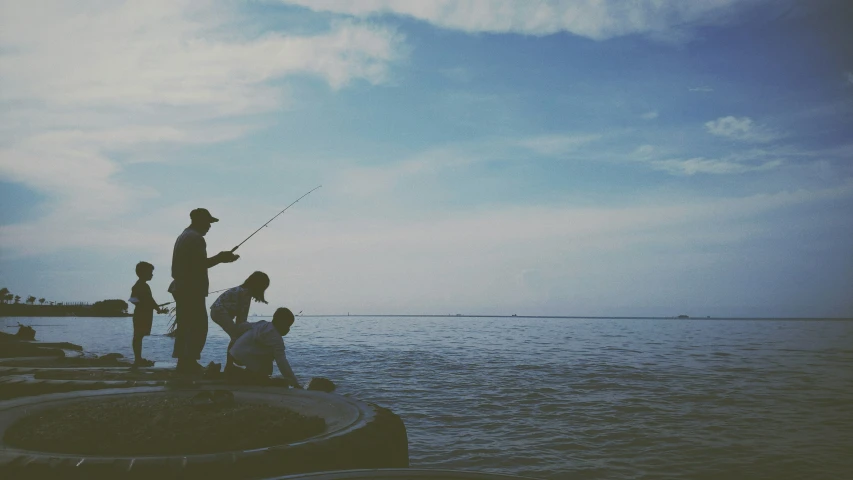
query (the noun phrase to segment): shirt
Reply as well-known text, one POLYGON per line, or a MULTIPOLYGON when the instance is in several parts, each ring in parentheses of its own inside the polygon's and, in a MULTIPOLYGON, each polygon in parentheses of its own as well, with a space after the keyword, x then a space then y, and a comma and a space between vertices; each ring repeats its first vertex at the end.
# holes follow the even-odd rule
POLYGON ((290 380, 295 384, 299 384, 287 360, 283 339, 272 323, 263 320, 251 323, 252 327, 237 339, 229 352, 237 362, 252 371, 268 375, 272 374, 272 363, 274 359, 283 377, 290 380))
POLYGON ((217 309, 228 313, 229 319, 236 318, 236 323, 246 322, 248 315, 252 298, 249 290, 241 286, 239 286, 227 290, 218 297, 211 307, 211 309, 217 309))
POLYGON ((209 286, 207 260, 206 243, 202 234, 191 227, 187 227, 177 239, 174 246, 171 271, 173 280, 168 291, 174 294, 198 296, 207 296, 209 286))
POLYGON ((153 310, 157 308, 151 292, 150 287, 145 280, 140 279, 133 285, 131 292, 131 297, 136 300, 133 316, 134 319, 153 319, 153 310))

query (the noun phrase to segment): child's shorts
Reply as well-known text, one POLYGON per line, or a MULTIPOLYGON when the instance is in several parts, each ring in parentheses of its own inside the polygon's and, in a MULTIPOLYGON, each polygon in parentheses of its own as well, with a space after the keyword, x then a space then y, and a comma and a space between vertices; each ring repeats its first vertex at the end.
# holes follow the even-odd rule
POLYGON ((238 324, 235 324, 233 315, 223 309, 215 308, 211 308, 211 319, 221 327, 231 338, 235 340, 252 327, 250 322, 242 322, 238 324))
POLYGON ((144 336, 149 336, 151 332, 153 318, 139 318, 133 317, 133 333, 135 337, 144 336))

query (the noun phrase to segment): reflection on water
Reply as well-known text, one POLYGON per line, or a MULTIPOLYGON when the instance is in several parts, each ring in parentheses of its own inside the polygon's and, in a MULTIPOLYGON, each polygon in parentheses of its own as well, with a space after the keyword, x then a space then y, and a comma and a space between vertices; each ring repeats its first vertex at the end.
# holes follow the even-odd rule
MULTIPOLYGON (((851 478, 853 456, 847 452, 853 443, 853 322, 830 321, 616 320, 493 318, 300 318, 286 339, 288 357, 299 379, 322 376, 332 379, 342 392, 386 406, 402 416, 408 428, 412 466, 490 471, 549 478, 598 479, 658 478, 831 479, 851 478)), ((95 353, 118 352, 131 357, 131 319, 73 318, 5 318, 2 325, 37 324, 38 340, 72 341, 95 353)), ((145 339, 143 354, 161 365, 171 365, 171 338, 156 335, 145 339)), ((223 361, 228 337, 212 322, 202 362, 223 361)), ((153 333, 166 333, 166 317, 155 318, 153 333)))

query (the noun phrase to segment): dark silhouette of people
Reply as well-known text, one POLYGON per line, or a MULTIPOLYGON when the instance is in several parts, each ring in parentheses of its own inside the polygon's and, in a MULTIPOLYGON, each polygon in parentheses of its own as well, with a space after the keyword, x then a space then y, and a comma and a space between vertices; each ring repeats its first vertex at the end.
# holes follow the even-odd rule
POLYGON ((203 208, 196 208, 190 212, 191 224, 179 236, 174 245, 172 261, 172 281, 168 290, 174 296, 176 307, 176 328, 173 358, 177 358, 177 371, 191 373, 199 372, 204 369, 198 362, 202 350, 205 344, 208 330, 208 318, 205 300, 209 289, 208 269, 221 263, 232 263, 240 257, 229 251, 223 251, 208 259, 204 236, 218 219, 212 216, 208 210, 203 208))
POLYGON ((134 354, 134 367, 151 366, 155 363, 142 357, 142 342, 144 337, 150 335, 153 318, 153 312, 166 313, 167 309, 161 309, 153 298, 150 287, 147 282, 153 278, 154 266, 147 262, 142 261, 136 265, 135 270, 138 280, 132 287, 130 302, 135 304, 133 316, 133 333, 132 346, 134 354))
MULTIPOLYGON (((216 299, 210 309, 210 316, 213 321, 222 327, 231 339, 226 352, 233 346, 234 342, 248 327, 247 321, 250 308, 250 303, 252 299, 258 302, 266 304, 267 302, 264 297, 265 290, 270 286, 269 276, 263 272, 255 271, 239 286, 226 290, 216 299)), ((233 359, 228 352, 225 370, 226 375, 233 369, 233 359)))
POLYGON ((250 327, 238 337, 229 351, 237 364, 246 367, 242 375, 248 380, 267 380, 272 373, 272 364, 274 360, 281 374, 291 387, 298 388, 303 388, 293 372, 286 357, 283 337, 287 335, 296 318, 288 308, 279 308, 275 311, 272 321, 246 322, 250 327))

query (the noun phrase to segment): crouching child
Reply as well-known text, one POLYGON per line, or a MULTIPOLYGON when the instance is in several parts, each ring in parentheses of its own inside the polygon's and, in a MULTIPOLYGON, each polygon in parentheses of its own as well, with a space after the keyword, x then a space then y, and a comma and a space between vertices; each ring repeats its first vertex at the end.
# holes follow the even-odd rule
POLYGON ((227 349, 226 373, 233 369, 233 360, 229 352, 234 343, 239 336, 250 328, 251 324, 247 320, 251 299, 266 304, 264 294, 270 283, 269 276, 259 270, 250 275, 242 285, 227 290, 218 297, 211 307, 210 312, 210 318, 216 323, 221 326, 231 339, 227 349))
POLYGON ((229 352, 236 364, 245 367, 247 376, 251 378, 268 378, 273 372, 272 364, 274 360, 281 374, 291 387, 302 388, 302 387, 292 370, 286 357, 283 337, 288 334, 291 326, 295 320, 293 313, 287 308, 280 308, 275 311, 272 322, 262 321, 251 323, 249 328, 237 338, 229 352))

